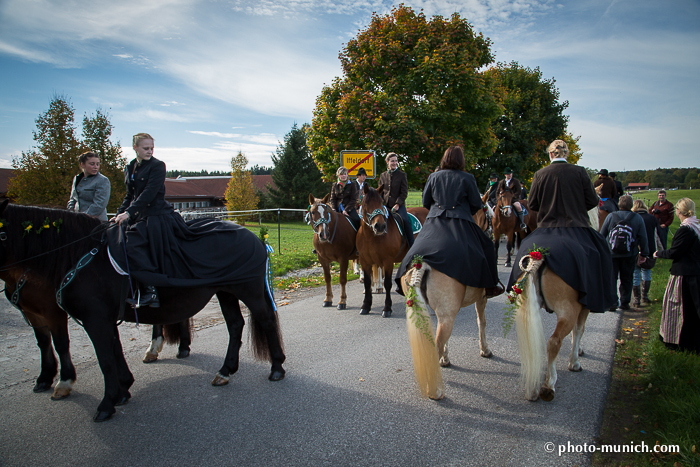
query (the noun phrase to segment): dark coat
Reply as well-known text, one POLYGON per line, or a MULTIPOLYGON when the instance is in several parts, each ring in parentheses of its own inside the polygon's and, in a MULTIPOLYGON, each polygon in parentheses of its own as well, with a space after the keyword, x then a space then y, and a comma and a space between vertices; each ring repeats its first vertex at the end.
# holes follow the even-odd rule
POLYGON ((496 199, 497 195, 498 182, 493 183, 489 180, 486 187, 486 192, 485 190, 484 195, 488 193, 488 197, 487 200, 491 202, 491 204, 495 206, 497 201, 496 199))
POLYGON ((423 206, 430 210, 427 218, 438 217, 458 218, 473 221, 473 216, 483 205, 478 190, 474 176, 463 171, 451 170, 442 170, 430 176, 424 188, 423 195, 423 206))
POLYGON ((343 208, 348 212, 356 209, 356 204, 358 199, 357 184, 355 181, 349 181, 342 185, 339 183, 334 183, 331 192, 331 198, 330 202, 333 209, 341 213, 340 205, 342 203, 343 208))
POLYGON ((700 276, 700 240, 692 228, 687 226, 680 226, 674 235, 671 246, 668 250, 659 250, 656 257, 673 260, 670 271, 671 274, 679 276, 700 276))
POLYGON ((498 184, 497 193, 499 194, 504 191, 511 191, 513 194, 512 202, 520 201, 522 189, 520 181, 516 178, 512 177, 509 185, 506 184, 508 180, 504 179, 500 180, 498 184))
POLYGON ((598 205, 598 198, 585 168, 563 162, 556 162, 536 172, 531 185, 531 189, 528 201, 528 206, 538 212, 538 228, 561 227, 590 227, 590 222, 587 212, 598 205))
POLYGON ((646 211, 642 210, 643 211, 634 211, 642 217, 645 227, 649 249, 649 256, 653 256, 654 252, 657 250, 656 245, 657 245, 656 240, 661 238, 660 224, 657 219, 646 211))
POLYGON ((608 176, 600 176, 593 184, 594 188, 596 188, 600 185, 603 185, 601 192, 600 198, 604 200, 607 199, 615 199, 615 195, 617 191, 614 181, 608 176))
POLYGON ((397 169, 393 172, 386 171, 380 175, 379 186, 384 186, 383 197, 384 203, 390 210, 395 205, 404 206, 408 193, 407 175, 399 169, 397 169))
POLYGON ((173 207, 165 199, 165 186, 166 168, 165 163, 152 156, 150 159, 141 161, 139 165, 136 159, 132 160, 127 167, 125 173, 125 181, 127 190, 124 200, 117 213, 128 212, 131 222, 146 218, 151 215, 161 215, 173 212, 173 207))
POLYGON ((624 191, 621 182, 617 180, 613 180, 616 188, 614 198, 616 202, 620 200, 619 199, 623 194, 624 196, 624 191))

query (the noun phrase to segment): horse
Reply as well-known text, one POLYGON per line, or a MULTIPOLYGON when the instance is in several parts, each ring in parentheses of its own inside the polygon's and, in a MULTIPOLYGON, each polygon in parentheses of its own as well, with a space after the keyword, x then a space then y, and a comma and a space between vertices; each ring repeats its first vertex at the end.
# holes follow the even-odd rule
POLYGON ((51 396, 51 400, 59 400, 68 397, 76 380, 76 371, 71 359, 69 348, 70 344, 68 329, 68 315, 57 304, 54 297, 52 288, 34 271, 28 268, 22 263, 0 269, 0 277, 5 283, 5 293, 10 303, 20 310, 29 326, 33 328, 41 356, 41 371, 36 381, 33 389, 34 393, 44 392, 50 389, 58 372, 58 364, 60 360, 60 380, 55 386, 51 396), (58 355, 58 362, 54 349, 58 355))
POLYGON ((189 319, 177 324, 162 325, 156 324, 152 326, 152 340, 142 360, 145 363, 152 363, 157 361, 159 354, 162 350, 165 342, 172 345, 179 344, 178 352, 176 358, 181 359, 189 357, 190 353, 191 336, 193 325, 193 320, 189 319))
MULTIPOLYGON (((507 256, 505 266, 510 268, 511 264, 511 252, 514 246, 519 249, 520 242, 528 233, 534 231, 537 227, 537 212, 528 209, 528 214, 523 217, 523 220, 527 226, 528 231, 523 231, 518 224, 517 217, 513 214, 512 200, 513 196, 512 192, 504 190, 498 193, 497 200, 497 204, 493 220, 494 242, 496 255, 498 258, 498 253, 501 235, 506 235, 506 242, 507 256)), ((527 200, 521 200, 520 202, 523 208, 527 209, 527 200)))
MULTIPOLYGON (((604 210, 600 207, 602 204, 602 200, 600 200, 601 193, 603 186, 602 184, 595 187, 595 191, 599 199, 599 207, 593 209, 597 210, 597 216, 598 226, 593 228, 599 231, 603 224, 605 219, 611 212, 604 210)), ((593 219, 591 217, 591 224, 594 225, 593 219)))
POLYGON ((457 314, 461 308, 475 304, 479 334, 480 356, 490 358, 492 353, 487 344, 485 330, 486 325, 485 312, 486 301, 485 289, 466 286, 423 262, 420 268, 414 267, 408 269, 401 279, 402 290, 407 299, 406 318, 408 335, 412 351, 416 380, 423 396, 438 400, 444 398, 444 387, 440 367, 447 367, 451 365, 448 354, 448 341, 451 335, 457 314), (426 304, 434 310, 437 317, 437 335, 434 333, 426 304))
POLYGON ((19 264, 31 270, 55 290, 58 304, 69 313, 72 318, 83 326, 92 342, 104 378, 105 392, 93 420, 97 422, 108 420, 116 412, 115 406, 127 403, 131 396, 129 391, 134 379, 124 356, 117 326, 118 320, 148 324, 173 324, 187 320, 203 308, 216 295, 226 322, 230 338, 224 363, 212 382, 216 387, 227 384, 230 376, 238 370, 242 331, 245 323, 240 308, 239 299, 245 303, 250 311, 251 341, 254 357, 271 361, 271 369, 268 379, 274 382, 283 379, 285 374, 282 364, 285 359, 278 316, 266 284, 265 271, 236 285, 227 284, 197 287, 159 287, 160 308, 124 308, 124 300, 128 286, 128 278, 116 272, 110 261, 109 254, 99 233, 110 226, 84 214, 44 208, 10 205, 6 201, 0 205, 0 216, 4 217, 0 241, 0 268, 7 269, 19 264))
POLYGON ((323 303, 323 307, 329 307, 333 305, 333 298, 330 267, 331 261, 339 262, 340 272, 339 280, 341 288, 341 295, 336 309, 341 310, 346 309, 347 303, 346 289, 348 264, 351 257, 354 256, 357 232, 345 215, 338 213, 327 204, 330 198, 328 193, 323 199, 319 199, 309 194, 309 221, 314 231, 313 245, 323 269, 326 288, 326 293, 323 303))
MULTIPOLYGON (((370 277, 374 266, 380 267, 384 275, 383 282, 385 293, 385 304, 381 315, 386 318, 390 317, 392 313, 391 284, 394 264, 402 261, 409 248, 395 221, 391 217, 383 202, 382 195, 384 188, 382 184, 377 190, 365 184, 363 189, 364 195, 362 202, 360 216, 362 223, 357 233, 356 244, 360 257, 360 262, 365 278, 370 277)), ((372 304, 372 298, 371 281, 364 280, 364 298, 361 308, 361 315, 369 314, 372 304)), ((409 212, 418 218, 421 223, 425 222, 428 212, 426 208, 409 208, 409 212)))
POLYGON ((493 233, 492 220, 494 216, 494 212, 487 202, 487 198, 488 194, 484 194, 482 198, 483 208, 476 212, 473 216, 475 222, 487 235, 487 236, 493 240, 493 233))

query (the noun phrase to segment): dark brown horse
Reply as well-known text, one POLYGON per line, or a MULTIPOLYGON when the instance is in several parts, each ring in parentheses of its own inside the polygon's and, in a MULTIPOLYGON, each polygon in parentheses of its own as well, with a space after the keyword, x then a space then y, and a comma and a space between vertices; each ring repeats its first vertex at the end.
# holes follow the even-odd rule
POLYGON ((176 358, 181 359, 189 357, 191 340, 193 325, 193 319, 191 319, 175 324, 162 325, 156 324, 152 326, 152 340, 143 358, 143 363, 152 363, 157 361, 160 352, 162 351, 164 343, 174 345, 178 344, 178 351, 176 358))
MULTIPOLYGON (((506 235, 506 242, 507 256, 505 266, 510 267, 513 247, 519 248, 521 240, 529 233, 536 229, 537 225, 537 212, 528 208, 528 214, 524 216, 523 220, 527 226, 527 232, 520 229, 518 221, 513 211, 515 209, 512 205, 512 192, 508 191, 500 191, 497 197, 497 205, 494 211, 493 225, 494 235, 494 242, 496 255, 498 258, 498 253, 501 235, 506 235)), ((527 210, 527 200, 520 200, 520 205, 527 210)))
MULTIPOLYGON (((242 333, 245 323, 238 299, 245 303, 250 311, 251 339, 254 356, 271 361, 270 381, 282 380, 285 374, 282 364, 285 360, 277 312, 266 284, 265 269, 250 278, 242 278, 240 283, 187 288, 179 287, 159 287, 161 306, 157 308, 139 308, 137 317, 134 309, 123 306, 127 279, 116 272, 112 266, 106 248, 97 233, 108 226, 89 216, 59 210, 0 204, 0 217, 4 218, 0 243, 0 269, 8 270, 19 264, 30 269, 53 290, 58 289, 59 304, 78 322, 82 324, 93 344, 105 383, 105 393, 94 418, 95 422, 107 420, 116 412, 115 406, 127 403, 131 395, 128 390, 135 381, 124 357, 117 325, 119 319, 147 324, 173 324, 187 320, 203 308, 216 295, 226 322, 230 338, 224 363, 211 384, 218 386, 227 384, 230 376, 238 370, 242 333), (44 226, 53 226, 39 234, 27 233, 27 226, 44 226)), ((266 253, 262 247, 254 260, 261 263, 266 260, 266 253)))
POLYGON ((332 262, 337 262, 340 267, 339 281, 341 288, 341 293, 337 308, 341 310, 346 309, 347 303, 346 285, 348 264, 351 256, 356 259, 355 244, 357 232, 347 218, 334 210, 328 203, 331 195, 327 195, 321 200, 309 194, 309 219, 314 231, 313 245, 324 272, 324 278, 326 286, 326 293, 323 304, 325 308, 333 305, 333 298, 330 266, 332 262))
MULTIPOLYGON (((375 189, 365 185, 360 215, 362 222, 356 238, 356 243, 360 256, 360 263, 366 279, 371 277, 373 265, 382 269, 384 276, 385 303, 382 314, 383 317, 390 317, 392 312, 391 287, 394 264, 402 261, 409 248, 394 219, 385 207, 382 200, 383 186, 375 189)), ((364 280, 365 293, 360 315, 369 314, 372 303, 372 285, 370 280, 364 280)), ((407 210, 419 219, 421 223, 425 222, 428 212, 426 208, 411 208, 407 210)))

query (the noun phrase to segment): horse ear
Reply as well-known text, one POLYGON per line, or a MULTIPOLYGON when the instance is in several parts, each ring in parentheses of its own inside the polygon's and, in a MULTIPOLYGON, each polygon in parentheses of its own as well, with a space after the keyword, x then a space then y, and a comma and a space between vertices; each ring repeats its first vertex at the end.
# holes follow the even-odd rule
POLYGON ((364 194, 368 194, 370 189, 370 187, 368 183, 365 183, 363 187, 363 190, 364 194))
POLYGON ((315 203, 315 196, 314 198, 313 194, 309 194, 309 204, 312 205, 315 203))
POLYGON ((383 184, 379 186, 377 190, 378 194, 382 195, 382 194, 384 191, 384 186, 383 184))
POLYGON ((330 193, 325 195, 322 201, 325 205, 326 204, 329 202, 330 198, 330 193))
POLYGON ((9 202, 9 199, 5 199, 0 205, 0 213, 4 212, 9 202))

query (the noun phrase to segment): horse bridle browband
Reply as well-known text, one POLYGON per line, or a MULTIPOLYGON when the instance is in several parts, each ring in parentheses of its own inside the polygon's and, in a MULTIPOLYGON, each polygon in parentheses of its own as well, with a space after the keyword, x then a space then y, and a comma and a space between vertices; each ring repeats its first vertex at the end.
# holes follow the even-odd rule
MULTIPOLYGON (((328 214, 328 218, 321 216, 318 221, 311 221, 310 210, 307 214, 308 219, 307 223, 311 224, 313 230, 317 235, 316 229, 319 225, 330 224, 332 219, 331 212, 332 211, 327 204, 321 203, 316 206, 322 206, 326 209, 328 214)), ((336 219, 330 239, 329 238, 328 243, 332 244, 334 239, 338 223, 336 219)))
POLYGON ((363 216, 362 211, 362 206, 360 206, 360 216, 365 224, 371 228, 371 221, 375 216, 382 215, 387 221, 389 217, 388 210, 384 205, 383 210, 378 208, 373 211, 365 216, 363 216))

